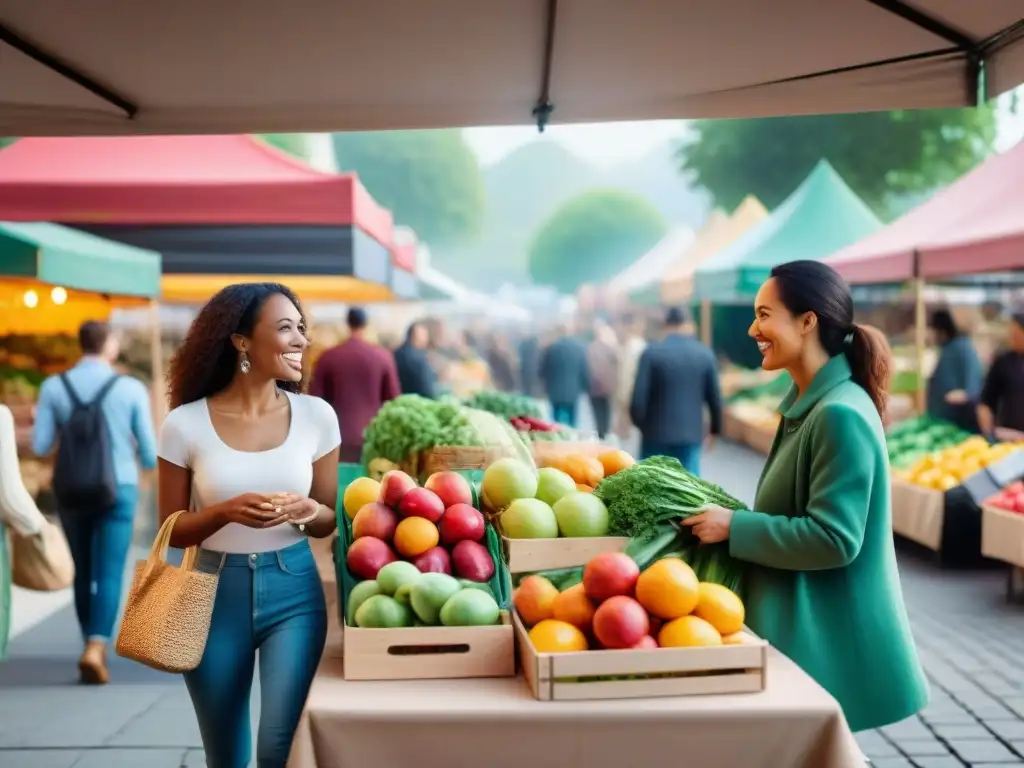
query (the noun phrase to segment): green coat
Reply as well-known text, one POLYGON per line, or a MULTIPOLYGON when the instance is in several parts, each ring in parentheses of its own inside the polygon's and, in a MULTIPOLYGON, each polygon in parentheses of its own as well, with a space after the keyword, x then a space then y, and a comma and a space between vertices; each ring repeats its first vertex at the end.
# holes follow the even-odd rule
POLYGON ((929 689, 918 659, 902 596, 891 528, 890 474, 882 423, 867 393, 853 381, 845 355, 838 355, 821 368, 802 398, 794 387, 779 406, 783 419, 759 482, 754 511, 737 511, 732 518, 729 547, 731 555, 750 564, 745 582, 748 625, 796 663, 837 699, 854 732, 897 722, 925 708, 929 689))

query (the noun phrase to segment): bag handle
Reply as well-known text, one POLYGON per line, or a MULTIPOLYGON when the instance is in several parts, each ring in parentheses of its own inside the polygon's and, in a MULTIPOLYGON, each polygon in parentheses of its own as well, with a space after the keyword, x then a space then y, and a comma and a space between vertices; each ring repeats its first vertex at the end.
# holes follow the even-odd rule
MULTIPOLYGON (((146 562, 144 577, 148 577, 158 560, 166 562, 174 525, 179 517, 187 512, 186 510, 179 510, 168 517, 161 526, 155 538, 146 562)), ((199 558, 199 546, 192 546, 185 549, 181 567, 185 571, 194 570, 199 558)))

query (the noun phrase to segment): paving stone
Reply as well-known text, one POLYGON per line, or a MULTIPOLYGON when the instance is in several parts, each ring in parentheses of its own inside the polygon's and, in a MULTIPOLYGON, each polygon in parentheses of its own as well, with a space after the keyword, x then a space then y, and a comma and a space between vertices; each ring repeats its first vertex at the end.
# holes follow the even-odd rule
POLYGON ((168 750, 164 749, 131 749, 103 748, 86 751, 73 768, 152 768, 181 768, 184 752, 179 749, 168 750))
POLYGON ((977 718, 965 710, 958 708, 948 708, 950 709, 934 710, 929 709, 921 714, 921 719, 927 722, 929 725, 936 726, 940 724, 972 724, 977 722, 977 718))
POLYGON ((1015 755, 1005 746, 994 739, 995 738, 985 739, 948 741, 950 745, 958 756, 970 764, 982 762, 998 763, 1003 762, 1012 762, 1020 758, 1015 755))
POLYGON ((957 758, 952 756, 945 756, 943 757, 923 757, 914 759, 914 764, 919 768, 964 768, 965 764, 957 758))
POLYGON ((895 757, 893 758, 883 758, 876 760, 871 758, 871 768, 915 768, 913 763, 905 757, 895 757))
MULTIPOLYGON (((985 721, 986 726, 998 736, 1005 740, 1011 741, 1016 740, 1021 743, 1024 743, 1024 721, 1019 720, 1007 721, 998 720, 996 721, 985 721)), ((1021 751, 1019 747, 1017 751, 1021 751)))
POLYGON ((6 750, 0 749, 0 766, 8 766, 12 768, 72 768, 83 754, 80 750, 46 749, 30 750, 6 750))
POLYGON ((874 761, 874 758, 887 758, 900 756, 899 750, 891 743, 884 741, 879 741, 866 744, 859 744, 865 755, 874 761))
POLYGON ((932 732, 920 721, 915 717, 881 728, 886 737, 896 740, 900 738, 909 739, 927 739, 932 737, 932 732))
POLYGON ((1014 761, 1016 762, 988 763, 973 763, 971 768, 1014 768, 1024 766, 1024 761, 1014 761))
POLYGON ((992 734, 980 724, 937 724, 935 727, 935 733, 941 738, 947 741, 962 740, 986 740, 991 738, 992 734))
POLYGON ((184 756, 181 768, 207 768, 205 753, 203 750, 189 750, 184 756))
POLYGON ((931 756, 944 756, 949 754, 947 747, 941 742, 934 738, 929 740, 897 740, 896 743, 900 751, 913 758, 931 756))

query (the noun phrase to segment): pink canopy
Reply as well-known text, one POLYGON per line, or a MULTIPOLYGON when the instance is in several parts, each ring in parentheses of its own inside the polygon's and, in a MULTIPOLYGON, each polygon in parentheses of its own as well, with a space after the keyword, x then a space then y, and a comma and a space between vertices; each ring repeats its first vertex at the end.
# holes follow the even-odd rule
POLYGON ((877 232, 839 251, 826 260, 852 283, 880 283, 904 281, 915 277, 938 278, 1024 268, 1024 145, 1023 141, 1006 153, 991 157, 975 169, 922 204, 877 232), (915 252, 918 263, 915 276, 915 252))
POLYGON ((319 171, 262 142, 247 135, 208 135, 204 136, 154 136, 107 138, 24 138, 0 152, 0 221, 46 221, 77 225, 117 224, 122 225, 326 225, 358 227, 387 247, 392 246, 392 214, 375 202, 354 174, 334 174, 319 171))

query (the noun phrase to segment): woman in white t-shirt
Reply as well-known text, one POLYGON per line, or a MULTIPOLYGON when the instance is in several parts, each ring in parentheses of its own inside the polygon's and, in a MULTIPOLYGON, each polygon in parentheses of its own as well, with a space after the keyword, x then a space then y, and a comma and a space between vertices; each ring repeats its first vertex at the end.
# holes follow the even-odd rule
POLYGON ((192 511, 177 520, 170 543, 175 547, 202 546, 199 569, 221 574, 207 644, 200 666, 184 676, 197 716, 209 768, 245 768, 251 761, 250 693, 258 650, 262 706, 255 753, 258 768, 285 768, 291 742, 324 646, 327 621, 322 588, 307 536, 325 537, 334 532, 340 434, 335 411, 322 399, 300 394, 303 378, 302 357, 309 344, 301 306, 291 290, 272 282, 229 285, 210 300, 194 320, 169 369, 170 411, 162 427, 159 444, 159 504, 161 520, 182 508, 192 511))

